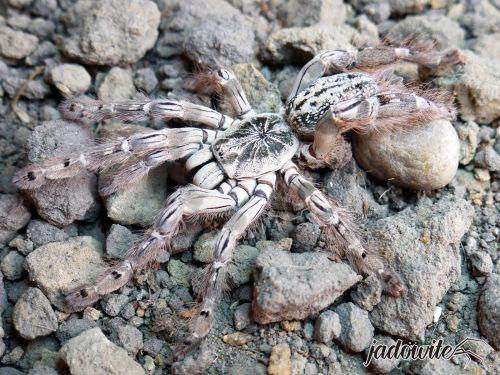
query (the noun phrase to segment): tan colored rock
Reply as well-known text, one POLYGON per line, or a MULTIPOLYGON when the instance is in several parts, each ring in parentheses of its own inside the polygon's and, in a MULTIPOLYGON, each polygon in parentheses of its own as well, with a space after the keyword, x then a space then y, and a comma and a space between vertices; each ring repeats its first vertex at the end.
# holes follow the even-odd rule
POLYGON ((288 345, 284 343, 276 345, 272 349, 271 354, 267 371, 268 375, 291 375, 291 351, 288 345))
POLYGON ((233 346, 241 346, 247 344, 249 340, 250 340, 252 336, 251 335, 240 332, 236 332, 231 334, 225 335, 223 337, 223 341, 227 344, 233 346))
POLYGON ((383 181, 388 181, 396 185, 421 190, 429 190, 441 188, 449 183, 456 174, 460 156, 460 147, 458 135, 450 122, 445 120, 437 120, 427 125, 416 127, 401 132, 376 132, 355 135, 353 145, 353 153, 358 163, 367 171, 375 177, 383 181))

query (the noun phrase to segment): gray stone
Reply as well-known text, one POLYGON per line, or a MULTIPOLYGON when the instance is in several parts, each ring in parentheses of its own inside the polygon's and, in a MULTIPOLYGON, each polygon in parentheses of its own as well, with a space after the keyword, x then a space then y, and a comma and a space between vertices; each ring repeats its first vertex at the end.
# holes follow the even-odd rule
POLYGON ((24 8, 28 6, 32 3, 33 0, 8 0, 9 5, 15 8, 19 8, 20 9, 24 8))
POLYGON ((83 332, 89 329, 96 327, 97 323, 95 321, 83 318, 84 319, 76 318, 71 318, 68 320, 63 322, 57 329, 56 336, 62 344, 63 344, 72 338, 77 336, 83 332))
POLYGON ((238 78, 247 97, 253 109, 258 113, 279 112, 281 104, 281 98, 280 93, 276 86, 268 81, 252 64, 238 64, 232 66, 232 69, 238 78))
POLYGON ((151 93, 155 89, 158 84, 158 80, 153 69, 149 68, 144 68, 136 71, 134 81, 135 87, 140 90, 146 93, 151 93))
POLYGON ((440 14, 428 14, 424 15, 420 15, 407 17, 391 28, 388 38, 391 42, 401 42, 408 38, 418 35, 419 39, 434 42, 437 49, 441 49, 458 48, 462 47, 464 41, 465 33, 458 23, 450 18, 440 14))
POLYGON ((157 6, 153 1, 145 0, 108 0, 95 2, 87 0, 80 0, 66 13, 66 19, 69 36, 62 45, 63 49, 66 54, 86 64, 107 65, 122 65, 135 63, 145 55, 146 51, 153 47, 158 36, 158 28, 160 20, 160 13, 157 6))
POLYGON ((427 359, 423 361, 413 361, 411 364, 411 373, 417 375, 461 375, 465 373, 462 367, 458 365, 447 359, 427 359))
POLYGON ((65 343, 59 352, 61 359, 68 365, 69 369, 73 375, 86 375, 90 374, 101 375, 120 375, 124 374, 131 375, 145 375, 144 369, 128 355, 126 351, 109 341, 104 335, 98 327, 88 330, 73 338, 65 343))
MULTIPOLYGON (((232 262, 228 265, 228 274, 234 286, 237 287, 250 281, 253 267, 255 260, 259 254, 259 250, 253 247, 245 245, 238 245, 235 250, 232 262)), ((213 261, 213 250, 215 243, 217 232, 211 232, 201 236, 196 242, 194 246, 194 259, 204 263, 209 263, 213 261)))
POLYGON ((9 280, 17 280, 23 277, 25 272, 23 266, 25 261, 25 257, 20 254, 19 252, 15 251, 11 251, 2 259, 0 268, 4 276, 9 280))
POLYGON ((1 362, 2 364, 13 365, 17 364, 24 354, 24 349, 20 346, 16 346, 2 357, 1 362))
POLYGON ((373 327, 368 316, 368 312, 350 302, 339 305, 336 309, 340 321, 341 329, 340 335, 337 339, 338 343, 346 350, 356 352, 360 352, 366 349, 372 342, 374 331, 373 327))
POLYGON ((429 0, 388 0, 392 14, 402 16, 409 14, 417 13, 422 12, 427 5, 432 1, 429 0))
POLYGON ((47 335, 56 331, 58 326, 57 322, 57 318, 51 306, 49 301, 41 291, 37 288, 29 288, 19 299, 16 304, 13 311, 12 318, 13 323, 20 336, 28 340, 32 340, 38 337, 47 335))
POLYGON ((337 263, 330 260, 328 254, 320 253, 290 253, 282 251, 263 250, 257 259, 254 271, 254 298, 252 303, 253 317, 258 323, 263 324, 284 320, 300 320, 320 311, 331 304, 349 288, 361 279, 349 266, 343 263, 337 263))
MULTIPOLYGON (((76 177, 49 181, 40 188, 26 191, 35 205, 40 216, 48 222, 57 226, 63 226, 71 224, 74 220, 87 220, 95 218, 99 209, 95 184, 95 176, 82 174, 76 177)), ((28 139, 27 146, 29 160, 34 163, 40 162, 52 157, 68 155, 80 151, 93 144, 88 132, 82 127, 70 122, 62 121, 47 121, 36 127, 28 139)))
POLYGON ((469 51, 465 51, 466 64, 460 66, 447 76, 436 79, 436 84, 440 86, 455 92, 459 105, 460 116, 464 120, 474 120, 480 123, 490 123, 500 116, 500 74, 497 60, 481 57, 469 51))
POLYGON ((122 318, 117 317, 110 320, 107 324, 108 329, 111 331, 111 335, 110 339, 114 342, 119 345, 123 348, 133 357, 135 357, 139 350, 143 349, 143 336, 142 332, 135 327, 131 325, 126 323, 122 318))
POLYGON ((164 166, 153 170, 144 178, 140 181, 106 198, 106 206, 108 217, 117 222, 126 225, 139 225, 143 227, 149 226, 154 218, 164 206, 166 196, 167 182, 167 170, 164 166))
POLYGON ((0 375, 25 375, 25 373, 18 370, 12 367, 4 366, 6 367, 0 367, 0 375))
POLYGON ((214 19, 208 18, 199 25, 193 25, 192 31, 187 37, 184 43, 184 52, 192 62, 200 66, 215 68, 223 66, 230 66, 237 63, 252 62, 255 56, 254 39, 254 32, 248 23, 240 23, 227 17, 223 27, 220 26, 220 22, 218 18, 214 19))
MULTIPOLYGON (((398 366, 401 360, 397 358, 373 358, 368 367, 370 371, 379 374, 385 374, 390 372, 398 366)), ((396 341, 388 336, 382 336, 378 335, 373 338, 376 340, 376 344, 373 344, 374 348, 381 345, 385 346, 386 349, 393 345, 396 345, 396 341)), ((371 346, 370 348, 367 350, 371 350, 371 346)))
POLYGON ((338 339, 341 333, 341 327, 339 315, 337 313, 330 310, 325 310, 327 311, 322 312, 316 320, 314 330, 314 337, 317 342, 327 345, 331 345, 333 339, 338 339))
POLYGON ((400 275, 408 291, 399 299, 383 295, 380 303, 375 306, 370 316, 373 325, 380 330, 411 340, 423 341, 426 327, 432 322, 435 308, 452 283, 456 281, 460 274, 460 251, 458 246, 463 235, 471 224, 475 211, 465 200, 450 195, 446 195, 434 203, 427 199, 422 201, 415 208, 408 208, 392 216, 369 225, 368 230, 370 234, 372 246, 382 252, 390 268, 400 275))
POLYGON ((35 365, 35 367, 29 370, 28 375, 58 375, 58 373, 55 369, 48 366, 42 365, 35 365))
POLYGON ((159 339, 155 337, 148 337, 144 342, 143 348, 143 352, 153 357, 153 358, 156 357, 161 350, 165 345, 164 341, 159 339))
POLYGON ((354 136, 353 150, 356 160, 363 168, 382 181, 390 180, 391 183, 401 186, 421 190, 430 190, 440 188, 449 183, 455 175, 458 167, 459 157, 459 141, 456 131, 450 122, 445 120, 437 120, 424 126, 411 127, 403 131, 385 132, 376 131, 366 134, 354 136))
POLYGON ((81 285, 94 282, 97 276, 101 274, 106 267, 102 261, 102 245, 98 241, 91 237, 84 236, 82 237, 75 237, 63 242, 54 242, 40 247, 28 255, 26 259, 26 266, 29 273, 30 280, 36 283, 54 305, 59 309, 63 309, 63 299, 66 294, 73 289, 81 285))
POLYGON ((30 12, 38 16, 47 17, 54 16, 55 13, 58 9, 58 4, 57 0, 38 0, 34 2, 30 8, 30 12))
POLYGON ((118 315, 129 299, 125 294, 117 294, 113 293, 105 297, 101 300, 101 305, 104 312, 108 315, 114 317, 118 315))
POLYGON ((479 35, 475 41, 471 49, 480 56, 486 58, 491 59, 500 60, 500 47, 497 42, 500 37, 500 32, 496 32, 498 33, 479 35))
POLYGON ((131 71, 117 67, 113 67, 108 73, 99 87, 97 92, 99 99, 109 102, 116 101, 124 101, 131 98, 136 92, 135 86, 134 85, 131 71))
POLYGON ((315 247, 318 240, 320 236, 321 232, 319 225, 307 222, 296 225, 295 229, 292 233, 292 237, 294 241, 294 250, 297 252, 302 252, 311 251, 315 247))
MULTIPOLYGON (((27 87, 22 93, 21 97, 32 100, 38 100, 44 98, 50 94, 50 87, 41 79, 34 79, 28 83, 27 87)), ((26 77, 14 76, 10 76, 3 80, 2 84, 5 91, 9 97, 14 98, 17 93, 22 86, 26 83, 26 77)))
POLYGON ((34 245, 32 241, 23 239, 19 236, 10 242, 9 241, 9 246, 19 251, 22 255, 26 256, 27 255, 34 250, 34 245))
POLYGON ((380 281, 375 275, 370 275, 360 283, 356 287, 351 293, 351 298, 357 305, 363 309, 368 311, 372 311, 374 306, 381 302, 382 289, 380 281))
POLYGON ((185 357, 183 359, 176 362, 172 365, 172 375, 181 375, 204 374, 205 372, 214 361, 216 357, 216 353, 213 347, 207 340, 203 340, 200 345, 198 349, 192 351, 185 357))
POLYGON ((194 266, 190 264, 187 264, 179 260, 171 259, 168 264, 167 267, 168 272, 171 277, 177 284, 182 286, 189 287, 191 280, 194 276, 198 269, 194 266))
POLYGON ((321 51, 333 49, 346 49, 351 50, 355 47, 350 43, 357 34, 356 30, 349 26, 345 25, 326 27, 320 25, 304 28, 287 28, 281 29, 271 34, 265 43, 262 52, 262 56, 265 61, 275 64, 289 64, 293 63, 303 65, 321 51))
POLYGON ((67 97, 80 95, 86 92, 90 86, 91 82, 91 77, 87 71, 83 66, 76 64, 62 64, 56 66, 50 70, 49 76, 52 83, 59 91, 62 95, 67 97))
POLYGON ((278 17, 283 23, 283 27, 304 27, 317 25, 319 23, 323 23, 326 25, 340 25, 344 23, 346 18, 346 7, 342 0, 316 0, 312 1, 306 0, 290 0, 280 4, 278 8, 278 17))
POLYGON ((469 257, 471 264, 472 272, 474 276, 483 276, 488 274, 493 271, 493 262, 490 255, 485 252, 474 252, 469 257))
POLYGON ((20 31, 16 31, 8 27, 0 26, 0 55, 7 59, 19 60, 31 54, 36 48, 38 44, 38 38, 30 34, 20 31))
POLYGON ((33 243, 36 248, 52 242, 66 241, 69 237, 68 233, 63 230, 56 227, 50 224, 40 220, 32 220, 29 224, 27 228, 27 236, 33 243))
POLYGON ((461 18, 461 23, 471 32, 474 37, 478 37, 487 34, 496 32, 500 32, 500 11, 498 7, 498 3, 495 4, 494 1, 482 0, 474 0, 466 3, 466 13, 461 18))
POLYGON ((474 159, 475 164, 492 172, 500 172, 500 154, 496 152, 494 148, 489 146, 477 152, 477 153, 474 159))
POLYGON ((493 273, 488 275, 487 281, 483 287, 481 293, 478 303, 478 317, 479 327, 483 335, 487 338, 489 343, 497 350, 500 350, 500 327, 499 323, 500 319, 500 275, 493 273))
POLYGON ((138 236, 134 234, 127 228, 121 225, 117 224, 113 224, 110 229, 106 237, 106 256, 110 258, 124 259, 125 253, 138 238, 138 236))
POLYGON ((7 243, 15 237, 17 231, 25 226, 29 221, 31 217, 31 213, 29 211, 23 204, 23 200, 19 195, 11 194, 0 194, 0 245, 7 243))
POLYGON ((475 153, 479 144, 478 133, 480 129, 478 125, 473 121, 468 121, 464 123, 456 125, 456 129, 460 140, 460 163, 464 165, 469 164, 474 158, 475 153))
POLYGON ((235 310, 233 318, 234 326, 236 330, 242 330, 246 328, 252 322, 251 311, 251 304, 249 303, 246 303, 239 305, 235 310))

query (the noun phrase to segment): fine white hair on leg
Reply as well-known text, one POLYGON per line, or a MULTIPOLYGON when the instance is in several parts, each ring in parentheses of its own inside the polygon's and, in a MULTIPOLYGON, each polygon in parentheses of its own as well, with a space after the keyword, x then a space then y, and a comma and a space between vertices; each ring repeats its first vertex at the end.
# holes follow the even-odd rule
POLYGON ((222 90, 226 100, 231 106, 237 117, 241 119, 253 116, 255 112, 252 108, 242 88, 240 83, 232 71, 225 69, 219 69, 213 73, 217 85, 219 85, 222 90))
POLYGON ((213 161, 202 166, 195 174, 193 178, 193 183, 198 186, 208 189, 212 189, 218 186, 224 179, 224 174, 217 162, 213 161))
POLYGON ((158 99, 154 100, 148 99, 134 101, 134 100, 122 102, 105 102, 88 98, 81 97, 68 99, 60 105, 60 110, 64 117, 73 120, 78 120, 87 119, 95 121, 99 121, 109 119, 114 119, 133 122, 154 119, 168 120, 175 119, 197 123, 215 129, 226 129, 233 123, 233 119, 210 108, 184 101, 165 99, 158 99))
POLYGON ((305 202, 315 220, 321 227, 330 250, 335 251, 341 256, 345 256, 356 271, 364 275, 373 274, 379 277, 385 292, 396 297, 401 296, 404 291, 404 287, 398 276, 391 271, 386 269, 381 259, 375 252, 364 245, 345 211, 332 199, 327 197, 300 173, 298 168, 294 163, 290 162, 282 168, 281 172, 287 185, 305 202))
POLYGON ((193 185, 180 189, 169 197, 165 208, 161 211, 151 229, 146 232, 142 239, 131 247, 127 252, 123 261, 112 267, 99 276, 95 282, 91 284, 80 286, 66 296, 65 305, 69 311, 78 311, 95 302, 102 296, 110 293, 126 284, 132 277, 134 272, 138 272, 156 259, 163 248, 169 249, 171 238, 176 235, 183 219, 190 216, 200 214, 209 214, 227 211, 233 209, 237 204, 231 197, 216 190, 203 189, 193 185))
POLYGON ((232 259, 238 241, 249 227, 263 212, 271 196, 276 180, 276 173, 271 173, 257 179, 254 193, 246 203, 236 211, 216 237, 213 253, 213 263, 207 266, 195 281, 196 289, 200 291, 202 301, 190 322, 188 334, 185 339, 183 345, 177 348, 177 354, 183 354, 207 335, 213 325, 217 306, 221 298, 223 292, 227 287, 227 268, 232 259))

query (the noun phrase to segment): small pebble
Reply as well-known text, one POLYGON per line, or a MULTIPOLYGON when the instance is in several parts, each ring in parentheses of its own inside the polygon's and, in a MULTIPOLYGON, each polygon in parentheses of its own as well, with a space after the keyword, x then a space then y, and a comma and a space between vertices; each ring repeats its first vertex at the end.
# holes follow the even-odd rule
POLYGON ((271 353, 267 370, 269 375, 291 375, 291 352, 290 348, 287 344, 283 343, 277 345, 273 347, 271 353))
POLYGON ((245 333, 240 332, 236 332, 231 334, 225 335, 223 337, 223 341, 227 344, 231 345, 232 346, 241 346, 247 344, 252 337, 252 336, 245 333))

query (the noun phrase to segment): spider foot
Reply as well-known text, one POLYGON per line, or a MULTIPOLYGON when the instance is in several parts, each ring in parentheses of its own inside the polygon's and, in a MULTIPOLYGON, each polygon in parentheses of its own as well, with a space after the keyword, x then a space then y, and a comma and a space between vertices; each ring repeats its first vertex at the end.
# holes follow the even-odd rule
POLYGON ((381 282, 383 292, 395 298, 399 298, 405 293, 406 289, 400 277, 393 271, 384 270, 379 273, 379 275, 381 282))
POLYGON ((83 310, 84 308, 93 304, 98 300, 100 296, 96 288, 92 285, 88 284, 86 285, 82 285, 75 289, 66 296, 64 302, 64 307, 65 311, 70 312, 74 312, 83 310))

